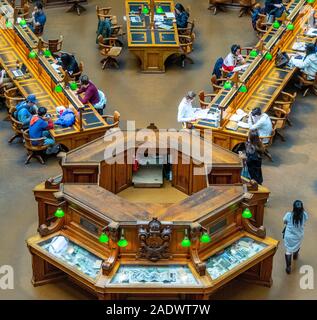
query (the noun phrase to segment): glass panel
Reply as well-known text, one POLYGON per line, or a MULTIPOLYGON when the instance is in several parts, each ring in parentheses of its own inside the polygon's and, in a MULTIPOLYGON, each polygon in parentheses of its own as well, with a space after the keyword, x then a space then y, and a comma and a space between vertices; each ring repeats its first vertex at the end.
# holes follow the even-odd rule
POLYGON ((267 247, 267 245, 254 240, 248 237, 243 237, 235 242, 231 245, 226 248, 222 251, 213 256, 208 259, 206 264, 207 268, 207 271, 213 280, 214 280, 221 276, 227 272, 258 253, 267 247))
POLYGON ((134 284, 141 283, 156 284, 163 285, 161 284, 184 285, 197 285, 198 283, 187 265, 156 266, 128 265, 121 265, 110 283, 117 284, 134 284))
POLYGON ((40 243, 39 244, 40 247, 58 259, 61 260, 77 270, 94 279, 96 278, 99 273, 103 260, 99 257, 95 255, 83 248, 79 246, 67 238, 63 236, 57 236, 40 243))

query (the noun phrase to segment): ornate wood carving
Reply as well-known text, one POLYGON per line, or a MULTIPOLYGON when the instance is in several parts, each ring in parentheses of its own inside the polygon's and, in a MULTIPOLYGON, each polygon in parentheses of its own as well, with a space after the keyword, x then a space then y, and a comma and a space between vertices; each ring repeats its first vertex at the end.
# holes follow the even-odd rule
POLYGON ((102 266, 102 270, 104 275, 109 275, 117 260, 119 251, 118 248, 117 244, 116 244, 119 239, 119 224, 115 222, 111 222, 103 231, 107 233, 110 239, 109 244, 110 250, 110 254, 107 260, 103 262, 102 266))
POLYGON ((190 255, 192 262, 194 265, 196 270, 199 274, 200 276, 204 276, 206 273, 206 264, 200 259, 198 251, 200 246, 200 238, 201 234, 205 229, 198 223, 192 223, 190 226, 190 238, 192 242, 192 246, 190 248, 190 255))
POLYGON ((148 224, 147 226, 141 225, 138 231, 138 237, 140 241, 140 246, 139 251, 136 256, 139 258, 145 258, 149 260, 154 262, 163 259, 170 259, 169 247, 171 239, 171 230, 170 226, 162 226, 161 222, 156 219, 158 218, 153 218, 148 224))
POLYGON ((258 228, 251 224, 250 220, 248 219, 242 219, 242 221, 244 228, 246 231, 259 237, 264 239, 266 236, 266 230, 264 226, 261 226, 258 228))

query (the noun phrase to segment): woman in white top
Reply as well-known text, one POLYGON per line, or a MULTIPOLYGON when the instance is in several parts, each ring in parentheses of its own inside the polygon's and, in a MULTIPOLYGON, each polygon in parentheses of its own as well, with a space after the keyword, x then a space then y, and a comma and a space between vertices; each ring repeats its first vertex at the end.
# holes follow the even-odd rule
POLYGON ((187 123, 186 127, 191 127, 190 123, 188 122, 196 120, 195 111, 200 109, 199 108, 195 108, 191 105, 196 95, 193 91, 189 91, 185 97, 182 100, 179 105, 178 110, 178 116, 177 118, 178 122, 182 122, 184 126, 187 123))
POLYGON ((241 46, 236 44, 235 44, 231 46, 231 51, 225 58, 222 67, 225 71, 230 72, 234 71, 234 68, 239 64, 244 64, 245 62, 245 61, 241 53, 241 46))

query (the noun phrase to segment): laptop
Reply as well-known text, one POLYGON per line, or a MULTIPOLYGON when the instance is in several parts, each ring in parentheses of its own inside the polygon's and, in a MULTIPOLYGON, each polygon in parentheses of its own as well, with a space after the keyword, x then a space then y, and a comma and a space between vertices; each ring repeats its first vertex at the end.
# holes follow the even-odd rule
POLYGON ((25 64, 22 64, 22 65, 21 69, 10 69, 10 70, 13 74, 15 78, 19 77, 23 77, 26 73, 27 72, 27 68, 26 68, 25 64))

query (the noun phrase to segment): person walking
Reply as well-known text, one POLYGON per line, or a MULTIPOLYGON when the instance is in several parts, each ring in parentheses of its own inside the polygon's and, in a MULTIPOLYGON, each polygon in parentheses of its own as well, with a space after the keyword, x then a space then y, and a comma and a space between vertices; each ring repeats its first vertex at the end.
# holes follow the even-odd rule
POLYGON ((308 215, 304 209, 303 202, 297 199, 293 204, 293 212, 287 212, 284 217, 283 220, 285 227, 283 231, 284 244, 286 252, 285 251, 286 269, 286 273, 290 275, 291 271, 292 255, 294 260, 297 259, 304 235, 304 227, 305 223, 308 219, 308 215))

